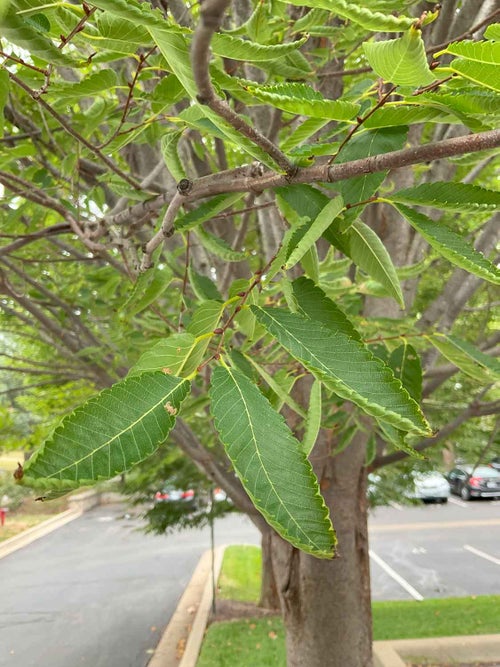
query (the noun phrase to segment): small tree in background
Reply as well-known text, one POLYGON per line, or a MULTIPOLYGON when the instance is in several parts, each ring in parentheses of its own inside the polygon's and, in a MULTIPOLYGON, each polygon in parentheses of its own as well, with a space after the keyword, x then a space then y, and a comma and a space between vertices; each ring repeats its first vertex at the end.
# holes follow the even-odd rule
POLYGON ((10 345, 3 355, 12 407, 37 414, 58 391, 65 392, 64 408, 103 388, 107 388, 68 416, 24 468, 24 483, 37 485, 47 497, 124 472, 153 453, 168 436, 250 517, 262 533, 266 580, 274 583, 287 627, 288 666, 370 666, 371 629, 366 487, 366 472, 426 451, 478 417, 498 415, 498 335, 494 330, 493 306, 500 273, 492 260, 499 232, 495 170, 498 166, 499 69, 497 12, 489 0, 445 1, 440 11, 427 2, 305 2, 205 0, 202 4, 100 0, 92 3, 36 5, 28 0, 13 0, 2 4, 3 65, 0 87, 5 123, 0 148, 0 181, 4 189, 0 276, 2 336, 10 345))

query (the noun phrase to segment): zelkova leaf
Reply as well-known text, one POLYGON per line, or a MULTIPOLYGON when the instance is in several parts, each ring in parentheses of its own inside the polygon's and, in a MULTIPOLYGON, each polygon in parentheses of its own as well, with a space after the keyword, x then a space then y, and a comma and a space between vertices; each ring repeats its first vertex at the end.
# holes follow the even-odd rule
POLYGON ((218 195, 205 202, 196 208, 177 218, 175 224, 176 231, 187 231, 194 228, 225 210, 241 199, 244 193, 231 193, 218 195))
POLYGON ((493 23, 488 26, 485 31, 484 35, 487 39, 495 41, 500 41, 500 23, 493 23))
POLYGON ((306 84, 294 82, 290 83, 282 83, 270 86, 256 86, 246 85, 245 89, 262 102, 291 113, 317 118, 335 120, 349 120, 355 117, 359 109, 359 105, 350 102, 326 99, 319 93, 306 84))
POLYGON ((27 482, 43 478, 44 485, 56 487, 66 481, 83 483, 91 483, 101 479, 108 479, 127 470, 153 453, 167 437, 175 422, 175 416, 189 390, 189 382, 160 372, 143 374, 139 377, 128 378, 103 391, 64 419, 53 435, 28 462, 25 467, 25 478, 27 482))
POLYGON ((201 225, 196 230, 196 234, 204 247, 211 253, 229 262, 239 262, 248 257, 248 253, 240 251, 234 250, 225 239, 214 235, 205 230, 201 225))
POLYGON ((305 454, 309 455, 313 448, 317 438, 321 424, 321 416, 322 410, 321 397, 322 399, 321 382, 317 379, 315 379, 311 387, 309 402, 309 406, 305 423, 304 434, 302 441, 302 447, 305 454))
POLYGON ((409 28, 413 24, 414 19, 403 16, 394 16, 388 13, 375 12, 365 7, 359 6, 359 3, 350 3, 343 0, 282 0, 294 5, 305 6, 328 10, 334 14, 343 18, 348 19, 366 29, 377 32, 399 32, 409 28))
POLYGON ((484 353, 471 344, 456 337, 451 335, 437 333, 426 337, 438 349, 441 354, 453 364, 467 375, 481 382, 486 383, 500 380, 500 362, 495 358, 484 353))
POLYGON ((46 62, 64 66, 74 66, 75 62, 71 57, 61 52, 52 41, 36 29, 33 25, 16 14, 15 9, 11 9, 4 14, 0 14, 0 32, 3 39, 24 49, 30 53, 42 59, 46 62))
POLYGON ((84 97, 91 97, 112 89, 117 85, 117 77, 115 71, 111 69, 104 69, 87 76, 77 83, 69 84, 60 84, 52 85, 51 89, 58 98, 69 102, 84 97))
POLYGON ((445 49, 433 55, 437 57, 443 54, 450 54, 464 57, 469 60, 496 65, 500 65, 500 43, 491 41, 462 41, 449 44, 445 49))
POLYGON ((433 206, 437 208, 459 212, 485 210, 496 211, 500 206, 500 191, 490 190, 476 185, 454 182, 439 182, 427 183, 398 191, 386 197, 392 201, 407 204, 416 204, 422 206, 433 206))
POLYGON ((226 34, 214 33, 211 43, 211 48, 214 54, 224 57, 228 57, 235 60, 254 62, 273 60, 284 56, 297 50, 307 41, 308 37, 284 44, 270 45, 264 45, 236 37, 226 34))
POLYGON ((402 308, 404 308, 404 300, 399 279, 391 258, 379 236, 368 225, 357 219, 344 234, 340 234, 331 227, 325 234, 325 238, 353 260, 359 267, 383 286, 389 295, 393 297, 402 308))
POLYGON ((306 318, 300 314, 274 308, 251 307, 257 319, 280 344, 293 356, 318 375, 337 395, 356 404, 367 413, 400 429, 429 435, 430 429, 418 405, 409 395, 399 380, 395 378, 390 368, 374 356, 360 341, 350 338, 343 331, 334 332, 318 322, 306 318))
POLYGON ((418 403, 422 400, 422 371, 420 359, 414 347, 404 340, 402 344, 395 349, 391 354, 388 363, 394 373, 395 377, 399 378, 411 397, 418 403))
POLYGON ((424 43, 421 37, 421 31, 412 27, 401 37, 393 40, 363 43, 363 49, 371 67, 380 77, 397 85, 423 86, 432 83, 436 78, 428 66, 424 43))
POLYGON ((440 71, 450 71, 460 75, 465 78, 495 91, 500 91, 500 87, 499 66, 495 64, 477 62, 463 58, 456 58, 445 68, 440 68, 440 71))
POLYGON ((315 243, 330 226, 343 209, 344 206, 342 197, 338 196, 328 202, 305 231, 299 238, 294 234, 291 239, 291 244, 295 240, 297 241, 296 245, 290 245, 287 250, 287 259, 284 268, 289 269, 294 266, 315 243))
POLYGON ((500 284, 500 270, 481 253, 479 252, 463 238, 445 225, 401 204, 397 204, 396 207, 416 231, 418 231, 429 244, 433 248, 450 262, 455 265, 494 284, 500 284))
POLYGON ((311 465, 281 415, 274 411, 267 400, 245 375, 232 368, 217 367, 212 374, 211 397, 211 409, 216 428, 237 473, 253 503, 273 528, 286 540, 295 546, 320 558, 330 558, 334 556, 335 535, 311 465))
POLYGON ((349 337, 360 341, 361 337, 359 333, 341 309, 330 299, 326 295, 313 281, 304 277, 300 277, 292 283, 293 291, 297 304, 302 312, 310 319, 320 322, 334 332, 340 331, 349 337))
POLYGON ((195 348, 197 342, 195 336, 187 332, 185 333, 173 334, 153 345, 150 349, 143 353, 139 359, 129 372, 129 376, 135 376, 147 372, 162 371, 169 374, 176 375, 185 375, 185 369, 187 361, 189 357, 195 348))

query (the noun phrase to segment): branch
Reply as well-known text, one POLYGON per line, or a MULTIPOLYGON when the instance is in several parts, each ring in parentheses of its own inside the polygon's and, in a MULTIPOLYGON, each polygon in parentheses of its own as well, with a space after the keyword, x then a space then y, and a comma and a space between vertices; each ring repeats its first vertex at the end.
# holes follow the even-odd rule
MULTIPOLYGON (((481 403, 479 399, 491 388, 489 386, 481 392, 479 396, 470 403, 465 410, 461 411, 454 419, 444 426, 432 437, 424 439, 414 446, 415 451, 421 452, 437 444, 446 438, 463 423, 469 419, 489 415, 500 413, 500 400, 493 401, 488 403, 481 403)), ((404 460, 410 456, 407 452, 399 450, 390 454, 376 457, 369 468, 369 472, 397 461, 404 460)))
POLYGON ((206 105, 238 131, 266 152, 286 174, 294 174, 295 167, 273 142, 249 125, 223 100, 218 97, 212 84, 209 71, 210 55, 210 43, 213 35, 220 27, 225 10, 229 4, 229 0, 206 0, 201 4, 200 15, 201 19, 195 31, 192 42, 191 53, 192 66, 195 82, 199 92, 196 98, 200 104, 206 105))

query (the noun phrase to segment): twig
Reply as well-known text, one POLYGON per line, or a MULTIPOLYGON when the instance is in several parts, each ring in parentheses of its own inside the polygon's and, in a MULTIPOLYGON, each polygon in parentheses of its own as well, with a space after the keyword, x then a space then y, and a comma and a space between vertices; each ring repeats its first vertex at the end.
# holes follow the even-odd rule
POLYGON ((140 190, 140 184, 134 179, 125 173, 110 159, 96 147, 88 141, 71 126, 64 117, 57 112, 44 100, 36 95, 36 91, 33 90, 15 75, 9 72, 10 78, 44 108, 70 135, 87 148, 105 164, 116 174, 136 190, 140 190))
POLYGON ((259 132, 249 125, 223 100, 218 97, 212 84, 209 71, 210 53, 210 43, 214 33, 220 28, 224 13, 229 4, 229 0, 205 0, 201 6, 200 13, 201 19, 195 31, 192 42, 191 53, 192 66, 195 82, 198 89, 197 101, 201 104, 205 104, 239 132, 265 151, 284 172, 289 175, 293 174, 296 168, 276 145, 259 132))

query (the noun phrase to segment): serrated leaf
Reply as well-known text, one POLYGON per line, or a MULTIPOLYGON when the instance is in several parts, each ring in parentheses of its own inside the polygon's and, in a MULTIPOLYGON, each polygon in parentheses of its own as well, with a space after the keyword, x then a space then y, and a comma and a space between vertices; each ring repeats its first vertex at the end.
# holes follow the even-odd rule
POLYGON ((246 85, 245 89, 262 102, 291 113, 317 118, 335 120, 349 120, 355 117, 359 109, 359 105, 349 102, 326 99, 309 85, 302 83, 289 82, 268 86, 256 86, 246 85))
POLYGON ((139 275, 129 297, 122 307, 130 315, 134 315, 142 311, 154 302, 168 287, 173 277, 172 269, 165 265, 161 265, 153 268, 139 275))
POLYGON ((319 487, 311 466, 297 441, 280 415, 274 411, 265 398, 246 376, 234 369, 217 367, 212 374, 211 399, 211 408, 216 428, 237 473, 253 503, 272 527, 286 540, 298 548, 321 558, 333 558, 336 539, 319 487))
POLYGON ((197 297, 203 301, 210 300, 222 301, 223 300, 214 282, 209 278, 200 274, 191 266, 189 266, 188 273, 189 280, 192 288, 197 297))
POLYGON ((500 206, 500 191, 489 190, 476 185, 454 182, 432 182, 398 191, 386 197, 391 201, 407 204, 417 204, 421 206, 433 206, 440 209, 462 212, 484 210, 496 211, 500 206))
POLYGON ((487 39, 498 41, 500 41, 500 23, 496 23, 489 25, 486 29, 484 35, 487 39))
POLYGON ((327 203, 312 222, 311 224, 307 224, 303 233, 300 233, 302 228, 299 228, 298 235, 294 234, 291 239, 287 249, 287 258, 285 264, 286 269, 292 268, 316 242, 330 226, 343 209, 344 205, 342 197, 338 196, 327 203))
POLYGON ((159 10, 153 10, 149 4, 144 2, 139 2, 135 0, 97 0, 91 4, 109 12, 116 16, 129 21, 140 27, 148 27, 163 26, 165 23, 165 17, 161 14, 159 10))
POLYGON ((464 57, 469 60, 496 65, 500 65, 500 43, 488 41, 473 41, 463 40, 463 41, 451 43, 445 49, 433 55, 437 57, 443 54, 450 54, 464 57))
POLYGON ((314 372, 318 373, 323 381, 339 396, 356 404, 369 414, 406 431, 429 434, 429 427, 417 404, 394 376, 391 370, 379 360, 375 358, 361 342, 348 337, 342 331, 334 332, 318 322, 308 319, 301 315, 274 308, 251 307, 257 318, 288 352, 314 372))
POLYGON ((419 404, 422 397, 422 371, 420 359, 414 347, 405 341, 391 353, 388 363, 394 374, 402 383, 412 398, 419 404))
POLYGON ((179 378, 159 373, 148 373, 138 377, 128 378, 105 390, 64 419, 53 435, 25 465, 25 480, 44 478, 49 483, 54 479, 55 485, 65 481, 91 483, 101 479, 108 479, 127 470, 153 453, 167 437, 175 422, 175 416, 189 390, 189 383, 179 378))
POLYGON ((402 204, 397 204, 396 207, 415 230, 419 232, 435 250, 453 264, 494 284, 500 284, 500 270, 481 253, 479 252, 461 236, 450 229, 442 223, 435 221, 421 213, 407 207, 402 204))
POLYGON ((0 30, 3 38, 8 41, 24 49, 32 55, 36 56, 48 63, 63 66, 75 66, 75 61, 70 57, 60 51, 52 41, 41 33, 31 24, 16 13, 12 8, 4 14, 0 14, 0 30))
POLYGON ((404 300, 399 279, 391 258, 384 244, 375 232, 358 218, 345 233, 339 234, 335 229, 329 229, 325 235, 326 239, 350 258, 361 268, 384 287, 387 292, 404 309, 404 300))
POLYGON ((180 159, 178 151, 178 144, 183 134, 183 131, 173 130, 165 133, 161 138, 160 145, 162 156, 168 169, 176 181, 180 181, 181 179, 185 178, 186 174, 184 167, 180 159))
POLYGON ((306 417, 306 414, 302 407, 290 396, 288 391, 282 387, 264 367, 256 362, 250 355, 246 355, 245 358, 253 367, 275 394, 280 398, 283 403, 287 405, 295 412, 302 417, 306 417))
POLYGON ((175 224, 176 231, 187 231, 209 220, 225 210, 241 199, 245 193, 231 193, 218 195, 189 212, 177 218, 175 224))
POLYGON ((254 62, 274 60, 287 55, 297 50, 307 41, 308 37, 284 44, 270 45, 264 45, 253 42, 249 40, 231 36, 227 34, 215 33, 210 44, 212 50, 216 55, 246 62, 254 62))
POLYGON ((408 28, 413 24, 415 19, 409 17, 401 16, 396 17, 388 13, 374 12, 367 8, 355 3, 350 3, 343 0, 282 0, 280 1, 299 6, 305 6, 327 10, 338 16, 350 20, 368 30, 379 32, 400 32, 408 28))
POLYGON ((427 337, 434 347, 448 360, 467 375, 481 382, 485 383, 500 380, 500 362, 496 359, 485 354, 471 344, 456 337, 448 334, 436 333, 427 337))
POLYGON ((363 49, 370 65, 377 75, 388 81, 398 85, 423 86, 431 83, 437 79, 428 66, 424 43, 421 37, 421 31, 412 27, 401 37, 393 40, 363 43, 363 49))
POLYGON ((443 71, 450 71, 460 75, 476 83, 496 91, 500 91, 500 85, 499 66, 494 64, 482 63, 460 58, 456 58, 445 68, 439 68, 443 71))
POLYGON ((361 336, 342 310, 330 299, 326 295, 313 281, 303 277, 300 277, 292 283, 293 293, 300 311, 312 320, 320 322, 333 332, 340 331, 351 338, 361 341, 361 336))
POLYGON ((328 119, 318 118, 308 118, 296 128, 294 130, 281 145, 281 149, 285 152, 290 151, 304 142, 328 123, 328 119))
POLYGON ((394 192, 386 198, 392 201, 407 204, 417 204, 421 206, 433 206, 448 211, 496 211, 500 206, 500 191, 491 190, 467 183, 438 182, 431 183, 423 183, 412 188, 408 188, 394 192))
POLYGON ((317 439, 321 423, 322 406, 321 401, 321 382, 317 379, 315 379, 311 387, 309 402, 309 406, 305 423, 304 434, 302 441, 302 446, 304 453, 308 456, 312 450, 317 439))
POLYGON ((413 458, 421 460, 425 460, 426 457, 405 442, 405 433, 386 423, 379 422, 378 425, 382 433, 382 437, 397 449, 403 451, 413 458))
POLYGON ((152 43, 152 39, 146 28, 140 23, 115 16, 109 12, 98 12, 96 18, 96 24, 99 31, 99 35, 88 35, 88 39, 99 48, 113 50, 122 53, 130 53, 135 51, 139 46, 147 47, 152 43))
POLYGON ((158 342, 145 352, 141 356, 137 362, 129 372, 129 376, 136 376, 146 372, 161 371, 176 376, 186 376, 186 364, 188 359, 195 348, 197 342, 194 335, 188 332, 184 333, 173 334, 158 342))
POLYGON ((378 109, 363 123, 363 127, 367 129, 371 129, 406 125, 427 122, 446 123, 455 122, 454 117, 442 110, 424 106, 397 104, 393 105, 389 104, 378 109))
POLYGON ((206 231, 203 227, 199 226, 196 230, 196 233, 202 244, 209 252, 226 261, 231 262, 238 262, 248 258, 248 253, 234 250, 225 240, 206 231))

